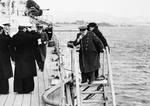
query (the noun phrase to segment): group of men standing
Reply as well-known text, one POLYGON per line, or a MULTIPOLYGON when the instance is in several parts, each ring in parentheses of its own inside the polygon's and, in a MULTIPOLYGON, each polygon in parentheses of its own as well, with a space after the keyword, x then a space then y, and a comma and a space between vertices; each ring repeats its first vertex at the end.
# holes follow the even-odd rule
POLYGON ((10 37, 9 33, 10 25, 11 24, 7 23, 0 26, 0 94, 8 94, 9 92, 9 83, 8 79, 12 77, 13 75, 12 67, 11 64, 11 60, 15 63, 14 78, 14 92, 20 93, 21 94, 25 93, 29 93, 33 91, 34 89, 34 76, 38 75, 37 74, 36 67, 36 61, 38 65, 38 66, 41 71, 43 71, 44 67, 44 63, 46 55, 46 45, 48 40, 48 35, 43 31, 43 27, 41 25, 37 25, 37 30, 32 30, 31 26, 21 25, 19 25, 18 30, 18 32, 12 37, 10 37))
POLYGON ((74 46, 80 45, 79 54, 79 66, 80 66, 82 82, 80 83, 84 83, 88 82, 90 85, 94 80, 98 79, 99 75, 100 61, 100 52, 105 52, 103 51, 107 48, 105 47, 109 47, 107 41, 102 34, 98 28, 98 25, 96 23, 92 22, 93 23, 89 23, 87 26, 83 26, 79 27, 79 31, 80 31, 77 35, 76 39, 72 42, 74 46))
MULTIPOLYGON (((33 92, 34 88, 34 78, 37 74, 36 67, 36 61, 39 68, 39 70, 43 71, 44 67, 44 63, 46 56, 46 45, 51 38, 52 36, 47 27, 47 29, 43 31, 43 26, 39 25, 35 26, 37 30, 32 30, 31 26, 26 26, 20 25, 18 28, 18 32, 12 37, 11 38, 9 34, 10 26, 9 22, 0 26, 0 94, 8 94, 9 92, 9 83, 8 79, 12 77, 13 77, 13 73, 11 64, 11 60, 14 61, 15 65, 14 76, 14 92, 20 93, 20 94, 33 92)), ((100 31, 99 32, 98 25, 95 23, 90 23, 86 26, 79 27, 79 32, 75 40, 76 41, 73 41, 73 46, 80 45, 79 54, 79 63, 81 71, 82 83, 88 82, 90 84, 99 77, 99 73, 100 63, 99 61, 100 57, 100 52, 103 52, 106 47, 109 47, 107 42, 106 40, 100 31)))

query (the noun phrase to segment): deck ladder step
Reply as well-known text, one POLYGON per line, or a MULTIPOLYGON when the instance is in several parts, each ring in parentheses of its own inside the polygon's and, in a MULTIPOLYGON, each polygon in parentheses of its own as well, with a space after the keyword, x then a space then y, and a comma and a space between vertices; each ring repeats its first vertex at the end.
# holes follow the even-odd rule
POLYGON ((87 92, 82 92, 82 94, 103 94, 105 92, 99 91, 91 91, 87 92))
POLYGON ((91 84, 86 83, 80 84, 80 87, 85 86, 96 86, 101 84, 105 84, 104 85, 108 83, 106 79, 105 80, 97 81, 93 81, 93 83, 91 84))
POLYGON ((82 103, 105 103, 107 101, 101 100, 83 100, 82 103))

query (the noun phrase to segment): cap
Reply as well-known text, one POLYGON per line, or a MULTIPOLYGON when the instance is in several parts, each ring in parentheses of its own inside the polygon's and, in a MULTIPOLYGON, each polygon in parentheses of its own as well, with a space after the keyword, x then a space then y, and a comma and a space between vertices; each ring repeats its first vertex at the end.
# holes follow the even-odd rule
POLYGON ((10 23, 4 23, 3 26, 11 26, 10 23))
POLYGON ((39 29, 42 29, 44 27, 40 24, 38 24, 35 26, 39 29))
POLYGON ((94 22, 90 23, 89 23, 87 27, 89 28, 90 27, 96 27, 98 25, 94 22))
POLYGON ((3 28, 0 24, 0 30, 3 29, 3 28))
POLYGON ((80 26, 79 29, 80 31, 84 31, 88 28, 85 26, 80 26))
POLYGON ((0 23, 0 26, 3 27, 4 27, 3 24, 0 23))
POLYGON ((23 23, 19 23, 19 26, 24 27, 31 27, 33 25, 31 23, 27 23, 21 22, 23 23))
POLYGON ((21 30, 27 27, 25 26, 18 26, 18 29, 21 30))
POLYGON ((32 24, 28 22, 21 22, 23 23, 19 23, 18 29, 21 30, 28 27, 32 26, 32 24))
POLYGON ((27 27, 31 27, 32 25, 32 23, 30 17, 24 16, 18 16, 17 19, 18 26, 27 27))

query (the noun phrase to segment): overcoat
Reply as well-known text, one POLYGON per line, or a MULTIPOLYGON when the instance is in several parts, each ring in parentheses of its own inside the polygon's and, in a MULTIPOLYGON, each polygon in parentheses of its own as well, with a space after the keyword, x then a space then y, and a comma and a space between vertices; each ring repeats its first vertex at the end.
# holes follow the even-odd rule
MULTIPOLYGON (((101 40, 92 32, 90 31, 88 31, 86 35, 79 41, 80 46, 79 55, 79 61, 81 72, 87 73, 90 72, 95 71, 95 69, 97 69, 100 67, 99 56, 98 48, 100 52, 101 51, 102 51, 104 47, 101 40)), ((79 35, 78 33, 77 38, 79 38, 80 34, 79 35)), ((75 44, 74 42, 75 45, 79 43, 77 43, 75 44)))
POLYGON ((98 28, 94 28, 93 31, 97 37, 101 40, 105 48, 107 45, 109 48, 107 41, 103 35, 98 28))
POLYGON ((0 79, 7 79, 13 76, 12 72, 12 68, 10 58, 11 54, 10 56, 10 47, 11 49, 10 42, 11 38, 8 34, 7 36, 4 32, 1 34, 0 35, 0 79))
POLYGON ((15 78, 24 78, 33 77, 37 75, 36 69, 36 65, 34 55, 34 51, 35 43, 34 45, 35 40, 36 40, 41 36, 38 36, 38 34, 34 32, 30 33, 28 31, 28 33, 26 32, 20 31, 12 37, 12 41, 11 43, 15 48, 16 49, 15 52, 15 78))
POLYGON ((43 62, 45 61, 46 55, 46 45, 48 42, 48 35, 44 32, 40 33, 39 34, 41 38, 41 43, 38 48, 40 53, 40 56, 43 62))

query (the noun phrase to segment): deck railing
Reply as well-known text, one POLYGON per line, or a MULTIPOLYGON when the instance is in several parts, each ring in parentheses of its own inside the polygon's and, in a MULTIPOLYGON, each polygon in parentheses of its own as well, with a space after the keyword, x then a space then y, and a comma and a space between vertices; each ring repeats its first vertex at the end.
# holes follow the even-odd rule
MULTIPOLYGON (((75 106, 77 103, 77 106, 82 106, 81 98, 80 85, 81 84, 80 81, 81 80, 79 76, 80 75, 79 72, 80 74, 77 64, 78 62, 76 48, 75 46, 71 51, 71 69, 72 75, 71 75, 68 77, 66 77, 65 72, 66 71, 63 64, 63 60, 60 49, 59 42, 56 47, 57 47, 58 50, 59 64, 60 79, 61 79, 60 83, 54 86, 48 90, 43 94, 43 100, 47 103, 51 105, 58 106, 64 106, 68 105, 71 106, 75 106), (59 88, 61 92, 60 93, 60 101, 56 103, 56 102, 48 100, 47 95, 53 92, 59 88), (75 93, 76 93, 75 95, 73 91, 71 91, 70 87, 70 83, 72 83, 72 85, 75 85, 75 93), (76 94, 76 102, 74 101, 74 97, 76 94)), ((112 98, 112 105, 115 106, 116 106, 115 92, 113 82, 113 77, 111 67, 110 53, 108 47, 106 47, 106 49, 102 55, 102 76, 107 79, 108 83, 110 86, 112 98)), ((106 96, 105 92, 107 92, 104 88, 104 97, 106 96)), ((104 106, 107 106, 107 104, 106 102, 104 106)), ((106 99, 105 97, 104 100, 106 99)))

